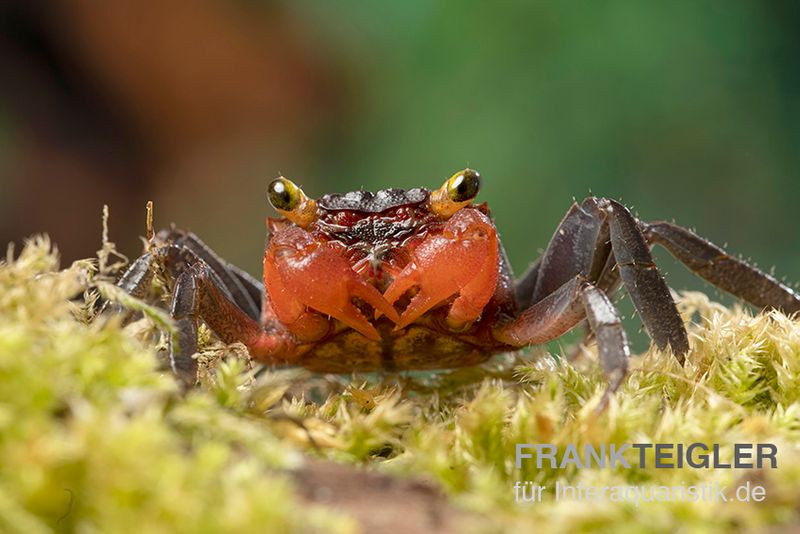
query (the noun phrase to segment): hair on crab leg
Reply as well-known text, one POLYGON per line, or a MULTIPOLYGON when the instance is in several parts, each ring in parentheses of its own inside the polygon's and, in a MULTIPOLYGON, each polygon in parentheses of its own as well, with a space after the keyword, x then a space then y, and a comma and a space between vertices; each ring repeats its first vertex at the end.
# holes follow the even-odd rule
POLYGON ((600 363, 608 384, 607 388, 596 409, 598 413, 605 410, 612 394, 618 390, 628 373, 628 361, 630 357, 630 351, 627 339, 618 311, 605 292, 588 283, 582 285, 580 294, 589 324, 597 343, 600 363))
POLYGON ((769 274, 765 273, 743 261, 729 255, 726 251, 689 230, 668 222, 659 221, 650 223, 641 223, 649 243, 661 245, 692 271, 717 287, 760 308, 772 307, 788 313, 800 312, 800 294, 780 282, 769 274))
POLYGON ((637 222, 630 212, 621 204, 611 199, 601 198, 596 200, 596 207, 607 214, 612 249, 621 278, 648 333, 658 348, 663 350, 669 345, 678 361, 683 364, 689 348, 688 337, 685 326, 665 282, 653 260, 649 246, 637 222))

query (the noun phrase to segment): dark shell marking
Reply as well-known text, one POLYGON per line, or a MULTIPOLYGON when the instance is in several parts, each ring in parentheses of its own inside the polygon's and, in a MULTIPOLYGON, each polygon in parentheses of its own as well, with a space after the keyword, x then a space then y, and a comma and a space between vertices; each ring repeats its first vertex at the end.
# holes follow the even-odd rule
POLYGON ((367 218, 357 221, 353 226, 342 226, 328 225, 324 220, 318 224, 330 237, 341 241, 348 245, 373 245, 385 243, 391 243, 395 246, 400 246, 403 240, 415 234, 418 230, 417 226, 418 222, 413 219, 407 219, 402 221, 367 218))
POLYGON ((400 206, 418 204, 424 202, 428 198, 430 191, 424 188, 415 188, 407 190, 398 188, 381 189, 375 193, 368 191, 356 191, 343 194, 326 194, 316 202, 323 209, 332 211, 339 210, 346 210, 370 213, 379 213, 400 206))

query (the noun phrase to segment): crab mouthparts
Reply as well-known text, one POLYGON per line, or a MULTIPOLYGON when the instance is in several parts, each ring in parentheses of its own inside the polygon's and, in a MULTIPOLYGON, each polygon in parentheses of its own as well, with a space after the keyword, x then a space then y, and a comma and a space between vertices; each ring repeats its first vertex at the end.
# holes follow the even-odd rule
POLYGON ((353 264, 352 269, 366 282, 373 286, 382 293, 385 292, 397 274, 401 271, 403 266, 396 265, 396 255, 392 252, 398 250, 387 244, 382 244, 365 248, 362 253, 365 254, 353 264))

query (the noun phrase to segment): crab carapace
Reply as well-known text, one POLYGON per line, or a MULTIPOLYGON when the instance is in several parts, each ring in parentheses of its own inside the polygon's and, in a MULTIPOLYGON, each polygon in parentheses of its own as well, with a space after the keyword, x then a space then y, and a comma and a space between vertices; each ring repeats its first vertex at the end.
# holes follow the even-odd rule
POLYGON ((651 256, 651 246, 660 244, 703 279, 759 308, 773 307, 788 313, 800 311, 799 293, 685 228, 666 222, 645 222, 634 217, 626 207, 613 199, 592 197, 571 205, 541 257, 518 280, 514 278, 487 205, 474 203, 482 181, 477 171, 468 169, 455 173, 438 189, 390 189, 332 194, 313 200, 287 178, 279 177, 268 186, 268 198, 281 217, 267 219, 269 234, 264 255, 264 284, 219 257, 194 234, 173 228, 159 232, 149 251, 133 263, 117 284, 136 296, 143 294, 151 281, 154 262, 162 266, 174 282, 170 310, 179 332, 168 348, 172 369, 187 385, 196 381, 197 324, 202 320, 223 342, 244 342, 254 360, 267 364, 301 366, 316 372, 349 373, 356 371, 441 369, 478 364, 495 354, 553 340, 586 321, 598 345, 599 359, 609 384, 601 406, 625 379, 630 349, 618 313, 609 296, 624 286, 650 337, 660 349, 668 348, 682 364, 689 347, 687 332, 668 289, 651 256))

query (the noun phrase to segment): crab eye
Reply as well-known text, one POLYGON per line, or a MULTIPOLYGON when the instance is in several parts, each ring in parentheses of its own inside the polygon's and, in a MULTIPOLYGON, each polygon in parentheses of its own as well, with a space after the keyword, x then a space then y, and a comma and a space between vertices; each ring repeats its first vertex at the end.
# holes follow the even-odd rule
POLYGON ((452 176, 446 183, 447 191, 448 195, 453 202, 459 203, 469 201, 476 197, 479 191, 481 183, 480 174, 472 169, 465 169, 452 176))
POLYGON ((457 211, 471 202, 477 195, 479 191, 481 183, 481 179, 479 173, 471 169, 465 169, 456 173, 447 180, 442 187, 432 193, 430 199, 430 206, 431 210, 444 218, 449 218, 457 211))
POLYGON ((305 228, 316 220, 316 213, 317 209, 316 202, 308 198, 300 188, 291 181, 283 177, 278 177, 269 184, 268 189, 268 197, 272 206, 282 215, 299 226, 305 228))
POLYGON ((270 183, 268 189, 270 203, 276 209, 280 211, 290 211, 296 208, 301 199, 299 194, 300 190, 294 183, 282 177, 279 177, 270 183))

